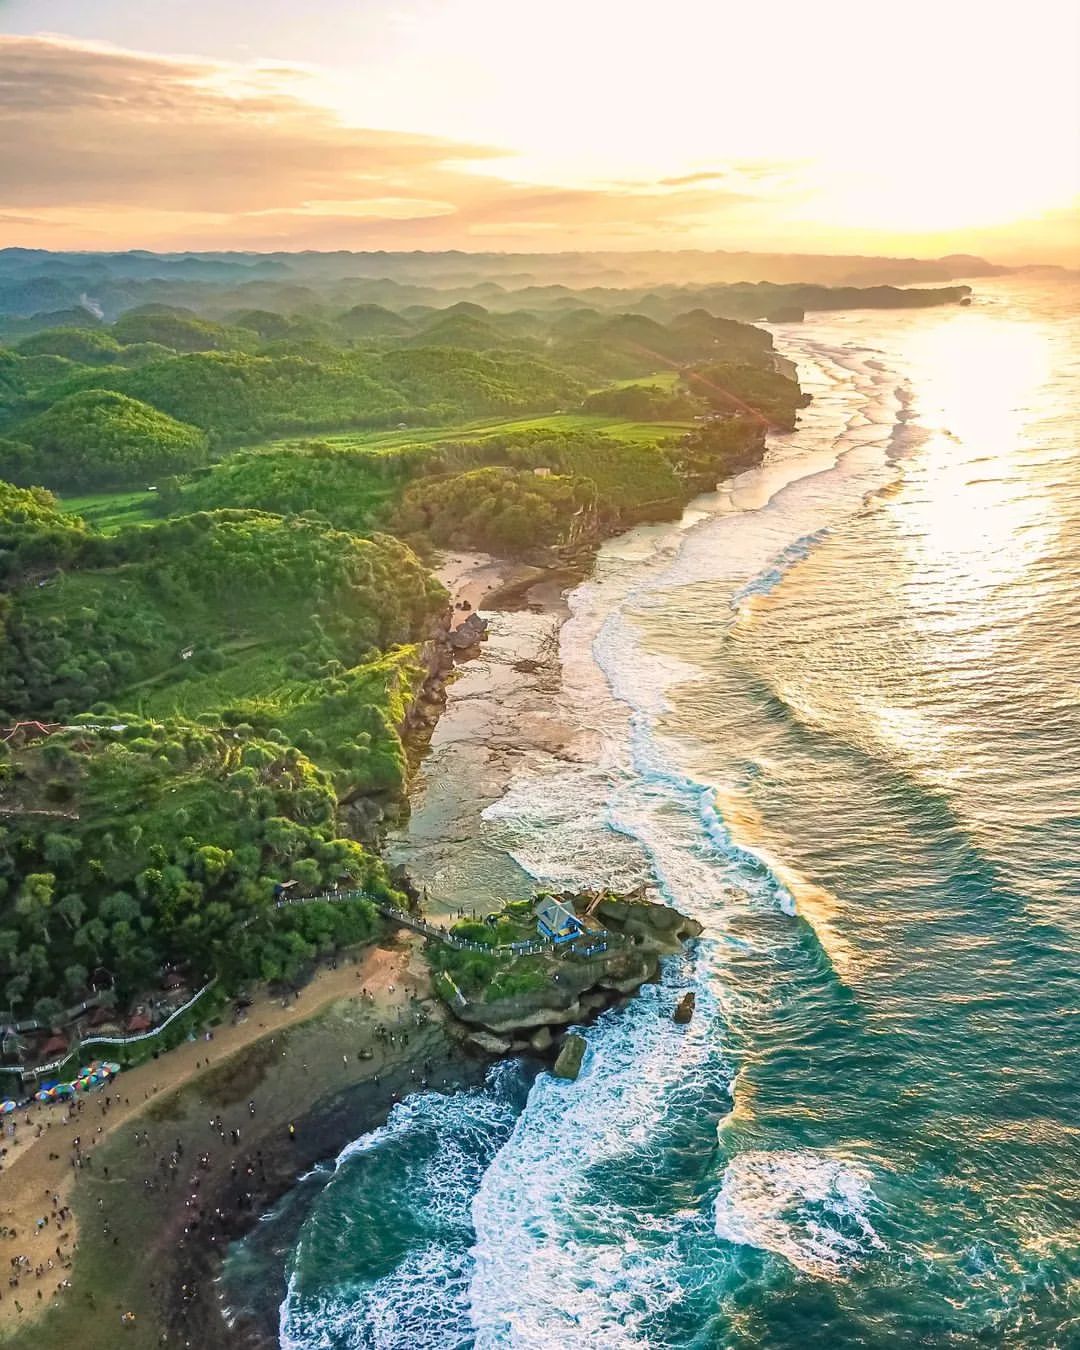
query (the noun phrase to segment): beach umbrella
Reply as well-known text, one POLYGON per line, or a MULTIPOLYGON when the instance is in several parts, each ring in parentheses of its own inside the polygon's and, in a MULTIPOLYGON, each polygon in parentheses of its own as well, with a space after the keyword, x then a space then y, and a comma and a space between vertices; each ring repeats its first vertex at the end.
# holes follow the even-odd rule
POLYGON ((17 1110, 17 1103, 13 1100, 8 1099, 0 1103, 0 1115, 4 1115, 9 1114, 17 1110))

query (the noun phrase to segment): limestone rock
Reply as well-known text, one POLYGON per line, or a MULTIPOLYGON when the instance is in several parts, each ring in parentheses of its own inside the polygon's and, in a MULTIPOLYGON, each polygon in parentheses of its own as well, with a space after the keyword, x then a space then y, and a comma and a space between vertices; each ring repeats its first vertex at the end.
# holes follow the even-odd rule
POLYGON ((585 1039, 576 1033, 565 1036, 552 1072, 556 1076, 573 1081, 577 1079, 580 1071, 586 1047, 585 1039))
POLYGON ((468 1044, 486 1054, 502 1056, 508 1053, 511 1047, 511 1041, 507 1038, 498 1036, 485 1031, 478 1031, 471 1034, 467 1039, 468 1044))
POLYGON ((485 620, 474 611, 454 629, 449 634, 448 641, 451 648, 455 651, 464 651, 476 646, 488 637, 488 626, 485 620))
POLYGON ((580 1003, 583 1010, 590 1012, 597 1011, 606 1006, 611 1001, 609 995, 603 992, 596 992, 586 993, 581 996, 580 1003))
POLYGON ((543 1053, 547 1051, 554 1042, 554 1038, 553 1034, 548 1026, 543 1026, 533 1033, 530 1039, 530 1045, 532 1049, 538 1053, 543 1053))

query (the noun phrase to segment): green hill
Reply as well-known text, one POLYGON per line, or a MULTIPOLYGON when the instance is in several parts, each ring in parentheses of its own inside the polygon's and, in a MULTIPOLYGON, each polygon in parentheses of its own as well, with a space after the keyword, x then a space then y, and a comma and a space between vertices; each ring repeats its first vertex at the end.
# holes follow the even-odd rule
POLYGON ((53 489, 122 488, 138 484, 162 474, 185 472, 205 462, 207 455, 206 437, 196 427, 184 424, 145 403, 108 390, 88 390, 60 400, 43 413, 18 425, 18 439, 29 447, 29 454, 10 449, 0 456, 0 475, 20 485, 41 483, 53 489))
POLYGON ((129 709, 152 708, 161 716, 175 707, 174 688, 182 685, 184 712, 218 711, 245 699, 271 698, 274 689, 319 678, 328 661, 347 669, 377 658, 382 650, 424 638, 445 597, 407 547, 386 535, 364 540, 305 519, 289 522, 265 513, 232 511, 190 516, 84 540, 78 557, 46 585, 27 584, 14 589, 3 617, 5 639, 0 653, 0 683, 8 716, 70 716, 99 701, 129 709))
POLYGON ((17 345, 20 356, 33 356, 45 354, 62 356, 72 361, 88 365, 105 365, 117 362, 123 349, 120 343, 109 333, 98 329, 71 327, 48 329, 24 339, 17 345))

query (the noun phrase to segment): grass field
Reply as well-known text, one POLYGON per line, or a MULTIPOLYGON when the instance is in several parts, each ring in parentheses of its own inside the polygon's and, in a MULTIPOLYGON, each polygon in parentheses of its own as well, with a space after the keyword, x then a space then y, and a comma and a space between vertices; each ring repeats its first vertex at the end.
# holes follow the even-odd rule
MULTIPOLYGON (((570 412, 534 417, 477 421, 446 427, 396 429, 382 432, 348 432, 318 436, 318 440, 340 448, 375 451, 464 439, 470 440, 515 432, 548 430, 554 433, 592 431, 614 434, 622 439, 655 445, 668 437, 684 433, 692 424, 684 421, 662 422, 636 422, 621 418, 570 412)), ((248 449, 277 451, 295 447, 301 443, 295 436, 264 443, 248 449)))
POLYGON ((112 533, 126 526, 157 519, 155 493, 143 490, 132 492, 108 492, 75 496, 64 496, 59 499, 60 507, 65 513, 79 515, 96 528, 106 533, 112 533))
POLYGON ((678 369, 666 369, 644 376, 637 376, 609 382, 590 392, 599 392, 604 389, 617 388, 624 388, 639 385, 648 385, 674 391, 682 377, 682 371, 678 369))

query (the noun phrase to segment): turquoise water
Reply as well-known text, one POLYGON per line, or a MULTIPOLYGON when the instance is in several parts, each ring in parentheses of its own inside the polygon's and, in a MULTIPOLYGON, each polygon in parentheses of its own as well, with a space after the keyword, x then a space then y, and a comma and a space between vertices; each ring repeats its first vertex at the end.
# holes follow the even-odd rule
POLYGON ((775 332, 815 399, 798 432, 773 444, 766 466, 696 504, 679 525, 644 528, 607 546, 562 635, 567 704, 600 752, 579 764, 530 758, 487 826, 538 880, 652 884, 706 927, 703 939, 632 1006, 590 1027, 585 1072, 574 1086, 501 1065, 482 1091, 413 1099, 339 1159, 291 1254, 280 1336, 286 1347, 625 1347, 1068 1346, 1080 1344, 1080 1029, 1080 613, 1080 335, 1076 288, 990 282, 969 309, 825 316, 775 332), (699 994, 694 1023, 676 1028, 669 1012, 686 987, 699 994))

